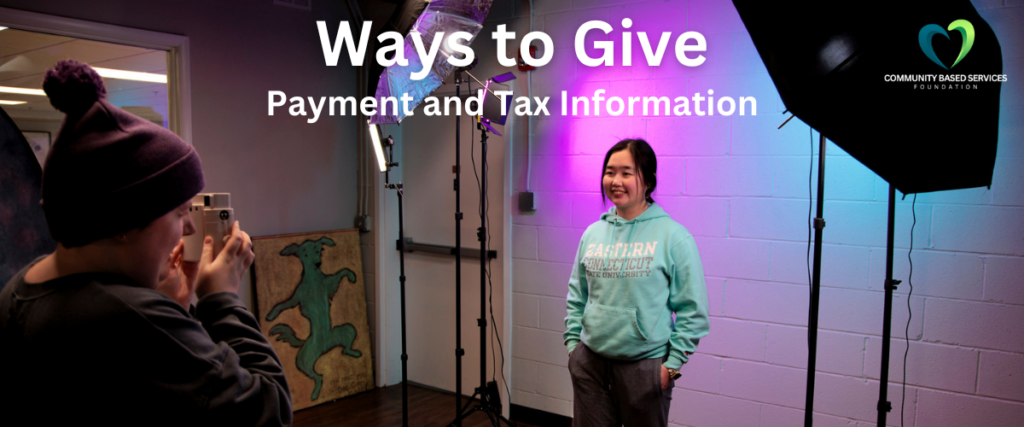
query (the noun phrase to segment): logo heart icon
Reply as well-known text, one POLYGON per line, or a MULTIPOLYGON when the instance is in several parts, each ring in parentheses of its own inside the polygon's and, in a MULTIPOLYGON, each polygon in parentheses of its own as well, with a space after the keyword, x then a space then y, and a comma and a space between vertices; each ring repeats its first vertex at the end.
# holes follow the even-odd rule
POLYGON ((944 29, 940 26, 936 24, 929 24, 924 26, 919 32, 919 44, 924 54, 933 62, 947 70, 957 65, 967 54, 971 49, 973 45, 975 37, 975 33, 973 25, 969 21, 962 19, 958 19, 949 24, 948 28, 944 29), (951 31, 955 30, 961 33, 963 40, 959 55, 950 67, 946 67, 938 58, 935 53, 932 44, 932 38, 936 35, 941 35, 949 39, 947 31, 951 31))

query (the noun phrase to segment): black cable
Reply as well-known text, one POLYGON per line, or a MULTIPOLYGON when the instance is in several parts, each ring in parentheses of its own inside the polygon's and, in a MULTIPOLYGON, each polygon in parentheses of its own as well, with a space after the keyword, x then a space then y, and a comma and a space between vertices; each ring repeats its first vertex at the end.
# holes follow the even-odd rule
MULTIPOLYGON (((493 284, 491 278, 491 258, 489 257, 491 238, 491 233, 489 213, 489 198, 482 201, 484 213, 486 235, 487 239, 485 256, 487 257, 487 267, 485 274, 488 280, 488 296, 489 312, 491 320, 491 325, 493 333, 491 339, 492 363, 492 381, 495 381, 495 372, 497 366, 494 354, 494 342, 496 337, 500 340, 493 313, 493 284)), ((487 168, 487 160, 486 158, 481 160, 485 170, 487 168)))
MULTIPOLYGON (((486 201, 484 196, 482 193, 482 184, 477 169, 477 165, 475 161, 475 153, 474 149, 475 145, 475 139, 472 137, 470 142, 471 148, 471 160, 473 172, 475 177, 478 189, 478 194, 480 194, 480 200, 478 200, 478 216, 484 217, 484 220, 481 226, 487 228, 488 250, 489 250, 489 238, 488 219, 486 215, 485 206, 486 201)), ((492 363, 492 381, 495 376, 493 369, 496 361, 493 349, 493 335, 491 339, 492 363)), ((490 262, 488 258, 488 266, 484 272, 488 277, 490 281, 489 264, 490 262)), ((472 82, 468 82, 470 93, 472 93, 471 86, 472 82)), ((486 159, 482 159, 483 164, 486 166, 486 159)), ((475 135, 475 131, 470 133, 475 135)))
MULTIPOLYGON (((507 392, 507 396, 511 399, 511 392, 509 388, 507 380, 504 375, 504 368, 505 362, 502 342, 498 331, 496 327, 496 323, 493 311, 493 285, 490 267, 491 259, 488 257, 488 268, 486 272, 489 288, 489 308, 493 333, 492 338, 492 361, 494 352, 493 345, 496 338, 498 346, 501 362, 500 371, 502 380, 507 392)), ((486 204, 485 212, 485 216, 487 220, 488 228, 488 236, 487 253, 490 254, 490 232, 489 209, 489 199, 486 204)), ((495 380, 494 374, 492 368, 492 380, 495 380)), ((492 366, 497 367, 493 362, 492 366)), ((517 425, 513 420, 513 425, 517 425)))
POLYGON ((810 165, 808 179, 808 193, 809 197, 808 216, 808 239, 806 259, 809 288, 813 298, 813 287, 811 267, 812 228, 812 211, 814 203, 813 196, 813 192, 814 146, 813 128, 809 128, 810 140, 810 165))
MULTIPOLYGON (((501 376, 509 399, 511 399, 511 392, 508 386, 507 380, 504 376, 504 366, 505 362, 501 340, 497 330, 493 310, 493 284, 491 276, 490 265, 491 260, 489 257, 491 237, 490 232, 489 209, 489 201, 481 193, 481 199, 478 203, 478 214, 482 214, 484 218, 484 223, 480 225, 486 228, 487 242, 486 252, 483 256, 488 256, 487 267, 484 272, 488 280, 489 292, 488 298, 492 332, 491 337, 492 365, 492 381, 496 379, 495 370, 497 366, 494 349, 494 342, 496 338, 501 358, 501 376)), ((482 187, 475 160, 474 142, 471 139, 471 161, 475 178, 478 186, 478 192, 482 187)), ((486 168, 487 162, 486 157, 481 162, 486 168)), ((516 425, 514 421, 511 422, 516 425)))
MULTIPOLYGON (((494 345, 495 338, 498 333, 494 319, 493 312, 493 287, 491 279, 491 268, 490 266, 491 260, 489 256, 491 237, 490 232, 489 209, 489 201, 485 194, 481 194, 481 199, 479 202, 480 210, 484 219, 482 225, 486 232, 486 250, 483 256, 487 257, 486 268, 484 272, 488 281, 488 308, 490 315, 490 322, 492 333, 490 339, 490 343, 492 355, 492 381, 495 381, 497 366, 494 345)), ((484 169, 487 169, 487 159, 482 157, 482 164, 484 169)))
MULTIPOLYGON (((494 334, 492 338, 492 357, 493 355, 493 338, 497 339, 498 346, 501 359, 501 367, 500 371, 502 380, 509 398, 511 400, 511 392, 509 388, 507 380, 504 376, 504 368, 505 362, 502 342, 496 326, 493 310, 493 285, 490 266, 491 259, 488 254, 488 268, 486 272, 490 291, 489 299, 491 323, 494 334)), ((485 216, 487 223, 487 232, 488 238, 487 249, 487 253, 490 254, 490 230, 489 205, 489 199, 485 203, 485 216)), ((495 378, 492 370, 492 380, 495 378)), ((483 163, 486 165, 486 158, 483 163)))
POLYGON ((910 233, 910 248, 908 252, 909 271, 908 278, 909 292, 907 297, 908 317, 905 333, 905 339, 906 345, 903 364, 903 382, 901 406, 901 427, 903 426, 905 409, 906 385, 906 378, 907 362, 909 350, 909 328, 912 317, 911 298, 913 291, 912 279, 913 267, 912 257, 913 243, 913 232, 916 225, 916 201, 917 195, 915 192, 912 204, 912 209, 913 221, 910 233))
MULTIPOLYGON (((493 285, 490 264, 492 260, 489 256, 490 250, 491 236, 490 232, 491 230, 489 212, 489 199, 484 201, 484 215, 486 223, 487 237, 487 251, 488 257, 486 275, 488 279, 489 291, 489 309, 493 333, 492 336, 492 361, 494 360, 494 350, 493 345, 495 340, 497 341, 501 363, 499 371, 509 399, 511 399, 511 392, 509 388, 507 380, 504 375, 504 368, 505 362, 502 342, 498 331, 496 327, 496 323, 493 311, 493 285)), ((493 370, 498 365, 492 362, 492 381, 496 379, 493 370)), ((487 159, 481 159, 486 169, 487 163, 487 159)), ((512 425, 516 425, 514 421, 512 425)))

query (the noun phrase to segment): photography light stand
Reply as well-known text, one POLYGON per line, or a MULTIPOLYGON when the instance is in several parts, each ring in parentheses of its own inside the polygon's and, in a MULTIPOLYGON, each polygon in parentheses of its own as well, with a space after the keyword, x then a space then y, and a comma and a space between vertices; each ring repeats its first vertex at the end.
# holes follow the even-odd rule
MULTIPOLYGON (((910 91, 888 90, 893 87, 877 78, 880 69, 899 70, 909 75, 934 72, 936 64, 946 68, 933 54, 917 55, 908 54, 930 44, 933 35, 918 25, 952 15, 972 23, 971 41, 982 50, 971 54, 971 62, 959 69, 964 73, 1003 74, 1003 52, 994 30, 971 2, 960 0, 948 2, 924 16, 920 7, 891 7, 881 14, 870 8, 850 12, 845 3, 769 2, 754 0, 731 0, 783 103, 805 122, 829 136, 845 152, 890 184, 889 193, 883 323, 877 426, 882 427, 892 406, 888 399, 893 293, 901 282, 893 279, 895 190, 910 194, 991 186, 996 165, 1000 118, 1000 84, 986 85, 974 90, 943 94, 942 101, 910 91), (950 144, 971 139, 970 150, 936 150, 937 142, 950 144), (872 111, 872 126, 866 127, 858 119, 864 111, 872 111), (943 106, 950 103, 973 106, 966 110, 952 110, 943 106), (887 102, 878 103, 874 93, 887 90, 887 102), (947 127, 933 125, 953 121, 966 125, 947 127), (869 27, 886 29, 882 31, 850 31, 869 27), (884 136, 873 129, 888 129, 884 136)), ((813 391, 814 353, 810 353, 805 426, 811 425, 813 391)), ((809 341, 813 349, 817 314, 811 313, 809 341)), ((813 301, 811 312, 817 312, 817 301, 813 301)), ((813 293, 819 290, 814 282, 813 293)))
MULTIPOLYGON (((456 246, 457 260, 456 314, 457 324, 457 393, 456 391, 458 410, 455 420, 448 426, 460 426, 463 419, 478 411, 485 412, 494 427, 500 427, 502 422, 512 426, 512 422, 501 415, 500 393, 495 382, 488 383, 486 377, 487 298, 487 262, 488 258, 487 209, 479 209, 481 223, 477 235, 480 245, 480 317, 476 320, 480 333, 480 386, 474 390, 474 394, 465 407, 461 406, 461 357, 464 353, 460 345, 461 330, 460 319, 461 304, 459 283, 461 264, 461 247, 459 222, 462 216, 458 209, 458 191, 458 162, 456 168, 457 238, 456 246), (480 404, 470 408, 473 397, 479 397, 480 404)), ((480 203, 485 205, 487 201, 487 146, 488 132, 501 136, 490 124, 490 120, 481 116, 477 117, 477 128, 480 132, 481 146, 480 203)), ((481 100, 482 105, 490 92, 489 84, 493 82, 502 83, 515 79, 514 73, 506 73, 483 82, 484 89, 481 100)), ((459 129, 457 127, 456 138, 456 157, 458 158, 459 129)), ((456 72, 456 84, 461 85, 461 72, 456 72)), ((466 72, 474 81, 481 82, 466 70, 460 70, 466 72)), ((456 94, 460 93, 457 85, 456 94)), ((457 126, 461 123, 457 120, 457 126)))
MULTIPOLYGON (((819 157, 817 183, 816 215, 813 221, 815 231, 813 269, 808 328, 808 358, 804 426, 812 427, 816 361, 816 355, 819 307, 821 262, 824 221, 823 214, 825 157, 826 151, 826 137, 819 132, 819 157)), ((895 204, 895 186, 889 184, 886 260, 886 278, 884 283, 885 295, 883 318, 882 354, 879 399, 877 405, 878 418, 877 423, 878 427, 886 427, 886 414, 892 410, 892 404, 887 400, 889 370, 893 293, 902 281, 893 279, 895 204)))
POLYGON ((399 278, 400 284, 401 341, 402 351, 401 357, 402 377, 402 427, 408 427, 408 390, 406 332, 405 266, 404 262, 405 246, 403 215, 403 188, 402 183, 389 183, 389 171, 391 167, 398 167, 398 163, 393 161, 393 151, 394 141, 391 136, 381 139, 377 126, 369 123, 372 144, 373 144, 381 172, 385 174, 385 188, 397 190, 398 199, 399 229, 398 247, 400 259, 400 274, 399 278), (385 147, 388 152, 388 159, 385 163, 383 151, 385 147))
POLYGON ((888 206, 887 243, 886 254, 886 279, 884 284, 885 294, 883 321, 882 354, 880 378, 880 389, 877 407, 878 414, 877 423, 878 427, 886 427, 886 415, 893 408, 887 397, 887 392, 889 372, 890 346, 891 332, 893 292, 902 281, 893 279, 894 239, 895 207, 895 186, 889 183, 888 206))
POLYGON ((821 262, 824 222, 823 213, 825 161, 826 147, 826 137, 819 132, 819 161, 817 183, 816 215, 813 221, 813 228, 815 229, 813 267, 812 274, 808 329, 808 358, 805 403, 805 414, 804 423, 805 427, 812 427, 815 378, 817 340, 819 309, 821 262))
MULTIPOLYGON (((455 288, 456 358, 456 415, 462 414, 462 358, 465 352, 461 345, 461 262, 462 258, 461 243, 461 223, 463 216, 460 206, 460 198, 461 192, 460 188, 461 158, 460 154, 461 114, 455 116, 455 166, 454 170, 455 176, 453 188, 455 192, 455 254, 456 258, 455 283, 455 288)), ((468 67, 455 69, 454 81, 456 86, 456 97, 461 99, 461 85, 463 81, 462 73, 473 67, 473 63, 468 67)), ((457 418, 455 423, 456 427, 461 427, 462 418, 457 418)))

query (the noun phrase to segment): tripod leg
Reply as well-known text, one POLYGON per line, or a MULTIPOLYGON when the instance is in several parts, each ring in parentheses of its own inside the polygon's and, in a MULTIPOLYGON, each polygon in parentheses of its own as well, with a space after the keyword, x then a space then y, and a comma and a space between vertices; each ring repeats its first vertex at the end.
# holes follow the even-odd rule
POLYGON ((477 392, 469 398, 465 407, 459 408, 459 412, 456 418, 446 427, 454 427, 461 426, 461 422, 466 418, 477 410, 483 408, 479 406, 472 408, 472 402, 474 398, 478 397, 477 392))

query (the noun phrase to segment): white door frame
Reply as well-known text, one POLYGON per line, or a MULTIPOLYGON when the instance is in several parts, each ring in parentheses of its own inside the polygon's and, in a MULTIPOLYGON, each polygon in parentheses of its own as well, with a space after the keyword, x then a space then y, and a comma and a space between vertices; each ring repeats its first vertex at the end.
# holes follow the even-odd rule
POLYGON ((188 143, 192 145, 191 96, 189 61, 189 39, 185 36, 150 31, 20 10, 0 7, 0 25, 14 29, 46 33, 57 35, 168 51, 168 80, 169 124, 171 129, 188 143))

